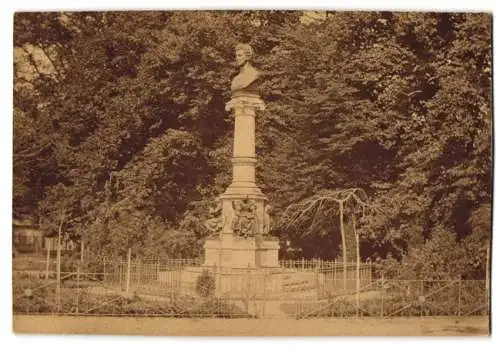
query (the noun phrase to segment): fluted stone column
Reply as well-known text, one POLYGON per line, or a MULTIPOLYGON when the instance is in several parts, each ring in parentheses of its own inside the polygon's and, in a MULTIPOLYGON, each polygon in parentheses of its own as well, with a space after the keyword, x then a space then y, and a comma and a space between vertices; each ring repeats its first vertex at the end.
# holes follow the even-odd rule
POLYGON ((232 157, 233 173, 232 182, 225 192, 220 196, 222 202, 223 228, 220 237, 220 257, 219 261, 222 266, 235 267, 254 267, 259 266, 255 250, 262 241, 262 234, 264 214, 264 205, 267 199, 255 182, 255 168, 257 160, 255 153, 255 122, 256 112, 265 108, 263 101, 257 95, 247 94, 233 95, 232 99, 226 104, 226 110, 232 112, 235 120, 234 125, 233 159, 232 157), (256 203, 256 222, 252 238, 242 240, 233 232, 232 223, 234 216, 233 201, 247 198, 256 203))
POLYGON ((233 177, 232 182, 226 191, 223 196, 228 197, 233 196, 242 197, 247 196, 252 197, 265 198, 263 194, 256 184, 255 179, 255 167, 257 160, 255 154, 255 123, 256 111, 265 109, 264 102, 256 95, 249 94, 234 96, 226 105, 226 110, 233 112, 235 121, 232 165, 233 163, 233 177))

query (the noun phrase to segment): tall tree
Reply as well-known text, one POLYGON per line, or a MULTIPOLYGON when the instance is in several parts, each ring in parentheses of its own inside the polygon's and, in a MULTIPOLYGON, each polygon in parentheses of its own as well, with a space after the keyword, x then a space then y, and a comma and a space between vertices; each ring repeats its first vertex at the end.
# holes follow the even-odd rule
MULTIPOLYGON (((489 239, 491 200, 491 16, 485 14, 358 12, 332 12, 306 21, 299 11, 235 11, 149 12, 17 13, 15 18, 14 143, 14 212, 40 214, 50 220, 48 206, 57 206, 62 195, 55 187, 60 184, 74 212, 67 230, 95 242, 96 251, 122 253, 133 244, 138 255, 162 252, 171 256, 194 256, 200 252, 203 236, 204 205, 229 185, 233 119, 223 109, 230 97, 228 85, 237 68, 232 64, 236 42, 250 42, 256 51, 256 64, 263 73, 262 95, 267 107, 257 118, 257 181, 274 206, 274 219, 278 219, 289 204, 300 202, 324 190, 358 187, 365 190, 373 206, 384 212, 366 219, 362 257, 383 258, 390 252, 398 259, 411 259, 411 253, 442 246, 465 247, 470 254, 483 252, 489 239), (108 184, 113 184, 113 199, 105 198, 108 184)), ((335 230, 319 227, 307 235, 296 234, 292 240, 310 256, 317 254, 336 256, 339 241, 335 230), (309 244, 324 245, 324 249, 310 249, 309 244)), ((481 255, 463 270, 471 278, 479 273, 481 255)))

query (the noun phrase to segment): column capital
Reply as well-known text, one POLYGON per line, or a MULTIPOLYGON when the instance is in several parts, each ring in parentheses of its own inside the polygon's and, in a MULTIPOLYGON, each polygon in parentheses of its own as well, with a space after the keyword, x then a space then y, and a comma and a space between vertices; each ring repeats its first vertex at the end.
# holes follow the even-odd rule
POLYGON ((257 109, 261 111, 265 109, 265 103, 261 100, 259 96, 255 94, 245 93, 232 94, 233 95, 230 101, 226 103, 225 110, 230 111, 234 109, 235 111, 239 110, 244 112, 245 110, 249 110, 254 111, 257 109))

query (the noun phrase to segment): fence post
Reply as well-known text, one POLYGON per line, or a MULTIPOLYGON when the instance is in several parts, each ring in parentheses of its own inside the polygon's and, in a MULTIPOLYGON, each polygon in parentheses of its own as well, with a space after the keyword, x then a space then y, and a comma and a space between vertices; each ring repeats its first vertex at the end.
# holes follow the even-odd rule
POLYGON ((141 276, 143 271, 142 270, 142 262, 139 258, 135 263, 136 269, 136 279, 137 285, 140 285, 141 283, 141 276))
POLYGON ((424 297, 424 280, 421 280, 420 290, 420 294, 419 297, 420 304, 421 318, 423 318, 423 306, 425 298, 424 297), (420 300, 422 298, 424 299, 420 300))
MULTIPOLYGON (((359 317, 360 303, 360 259, 359 240, 359 236, 355 229, 354 231, 356 240, 357 247, 356 262, 356 317, 359 317)), ((353 225, 355 225, 354 222, 354 215, 353 218, 353 225)))
POLYGON ((47 253, 46 262, 46 266, 45 279, 47 280, 49 279, 50 261, 50 254, 51 250, 52 238, 50 242, 48 242, 47 253))
POLYGON ((61 242, 62 228, 64 220, 64 212, 59 227, 58 231, 57 246, 57 265, 56 276, 57 280, 56 287, 57 307, 57 311, 59 312, 61 308, 61 298, 60 294, 61 290, 61 242))
POLYGON ((381 312, 380 314, 382 319, 384 316, 384 304, 385 290, 384 277, 384 273, 382 273, 381 276, 381 287, 382 291, 381 300, 381 312))
MULTIPOLYGON (((121 257, 119 260, 118 267, 119 273, 118 271, 118 276, 119 276, 118 280, 120 287, 121 290, 123 290, 123 284, 122 280, 123 276, 123 261, 121 257)), ((113 276, 113 277, 117 278, 114 276, 113 276)))
POLYGON ((490 280, 489 281, 490 275, 490 244, 487 245, 486 254, 486 263, 485 284, 485 297, 486 301, 487 313, 489 316, 490 312, 490 288, 489 284, 490 280))
POLYGON ((316 297, 318 301, 320 297, 320 262, 318 259, 316 262, 315 276, 316 282, 316 297))
POLYGON ((103 259, 103 282, 106 283, 106 259, 103 259))
POLYGON ((126 283, 126 292, 128 293, 130 289, 130 280, 131 262, 131 248, 129 248, 128 253, 127 266, 126 283))
POLYGON ((160 260, 158 259, 156 264, 154 280, 159 280, 160 278, 159 274, 160 272, 160 260))
POLYGON ((334 262, 333 273, 333 280, 335 291, 337 291, 337 278, 336 273, 337 265, 337 261, 335 258, 334 262))
POLYGON ((305 260, 306 259, 302 258, 302 270, 306 269, 305 268, 305 260))
POLYGON ((347 251, 345 235, 344 228, 344 219, 343 201, 340 201, 339 205, 340 227, 342 242, 343 267, 343 279, 344 283, 343 288, 344 288, 344 292, 347 292, 347 251))
POLYGON ((77 282, 76 303, 76 312, 78 315, 79 311, 79 304, 80 282, 80 264, 77 264, 77 282))
POLYGON ((459 277, 458 284, 458 316, 461 316, 461 277, 459 277))

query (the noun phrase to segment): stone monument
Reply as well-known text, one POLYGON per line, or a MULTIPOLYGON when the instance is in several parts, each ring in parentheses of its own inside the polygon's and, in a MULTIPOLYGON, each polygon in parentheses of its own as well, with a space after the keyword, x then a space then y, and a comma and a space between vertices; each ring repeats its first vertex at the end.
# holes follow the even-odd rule
POLYGON ((204 247, 205 251, 205 266, 219 266, 237 268, 250 268, 279 267, 278 258, 279 243, 277 239, 268 236, 270 221, 269 213, 270 207, 265 196, 255 182, 255 166, 257 161, 255 151, 255 123, 256 111, 264 110, 265 106, 259 95, 260 73, 251 64, 254 53, 252 47, 246 44, 237 44, 236 49, 236 61, 240 69, 239 74, 233 78, 231 86, 232 98, 226 105, 226 110, 233 113, 235 121, 232 164, 233 168, 232 182, 225 192, 221 195, 210 209, 210 215, 205 226, 213 236, 206 240, 204 247))

